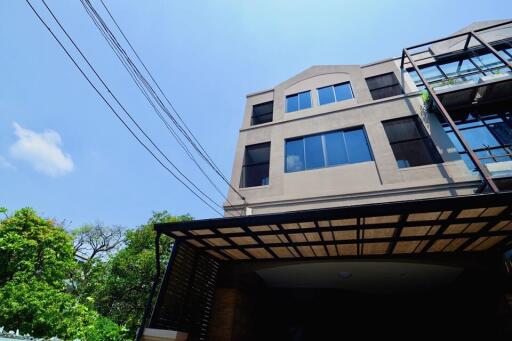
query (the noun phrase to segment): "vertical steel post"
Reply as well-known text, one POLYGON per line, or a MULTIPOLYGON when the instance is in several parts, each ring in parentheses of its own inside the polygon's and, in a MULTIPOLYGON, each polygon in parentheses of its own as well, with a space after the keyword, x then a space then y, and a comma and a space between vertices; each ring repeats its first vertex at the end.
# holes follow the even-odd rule
POLYGON ((158 284, 160 276, 160 242, 161 232, 157 231, 155 239, 155 251, 156 271, 153 282, 150 294, 146 303, 143 316, 140 327, 137 331, 136 337, 135 341, 140 341, 143 335, 143 334, 149 314, 150 313, 154 295, 156 291, 158 284))
POLYGON ((477 168, 478 171, 485 181, 489 186, 494 193, 498 193, 499 191, 490 174, 486 168, 482 164, 472 149, 465 140, 454 122, 429 83, 426 80, 423 76, 418 67, 411 57, 407 49, 403 49, 403 53, 407 58, 411 64, 434 101, 441 112, 445 120, 447 121, 455 135, 477 168))

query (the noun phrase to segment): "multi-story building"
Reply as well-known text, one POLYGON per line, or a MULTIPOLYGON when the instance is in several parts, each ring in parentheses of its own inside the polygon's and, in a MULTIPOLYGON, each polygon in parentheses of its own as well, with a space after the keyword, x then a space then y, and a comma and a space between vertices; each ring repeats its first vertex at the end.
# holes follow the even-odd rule
MULTIPOLYGON (((314 66, 270 89, 248 95, 233 166, 232 185, 245 198, 246 202, 232 189, 225 207, 226 215, 257 214, 382 202, 471 194, 480 190, 481 178, 467 153, 442 115, 424 94, 425 87, 407 58, 392 58, 365 65, 342 65, 314 66)), ((508 40, 512 35, 512 25, 503 25, 481 32, 481 37, 487 41, 495 41, 494 47, 499 53, 498 57, 474 38, 465 50, 466 35, 430 44, 424 53, 409 52, 429 83, 433 87, 469 145, 492 177, 499 178, 512 175, 512 129, 511 103, 500 103, 503 99, 510 101, 511 85, 506 81, 511 73, 507 64, 512 58, 512 45, 508 40)), ((489 26, 488 21, 471 25, 457 34, 489 26)))
POLYGON ((144 321, 149 320, 145 338, 159 341, 183 337, 194 340, 335 340, 353 335, 375 337, 479 337, 498 339, 512 336, 512 311, 506 300, 511 294, 509 271, 512 267, 512 136, 512 21, 476 22, 451 36, 403 49, 401 56, 365 65, 314 66, 268 90, 249 94, 238 142, 224 218, 158 225, 156 231, 173 237, 176 241, 150 320, 148 307, 144 321))

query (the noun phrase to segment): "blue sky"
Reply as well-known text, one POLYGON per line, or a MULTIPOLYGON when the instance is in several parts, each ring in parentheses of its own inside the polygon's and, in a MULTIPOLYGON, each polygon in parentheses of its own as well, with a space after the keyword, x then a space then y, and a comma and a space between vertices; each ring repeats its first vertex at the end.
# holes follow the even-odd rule
MULTIPOLYGON (((399 55, 403 47, 449 34, 474 21, 506 18, 512 11, 512 1, 463 2, 459 1, 285 1, 273 0, 243 1, 145 1, 107 0, 112 13, 187 123, 225 174, 230 177, 237 135, 241 122, 246 94, 271 87, 312 65, 327 64, 362 64, 399 55)), ((134 140, 115 118, 74 67, 23 1, 0 1, 0 205, 13 210, 29 205, 45 216, 69 221, 74 226, 96 221, 132 227, 145 222, 153 210, 167 210, 175 214, 189 213, 197 218, 215 217, 215 213, 200 202, 156 163, 134 140)), ((87 16, 79 1, 46 0, 120 99, 180 167, 204 189, 220 202, 220 198, 183 154, 151 110, 87 16)), ((40 0, 30 0, 41 9, 40 0)), ((91 0, 100 9, 99 0, 91 0)))

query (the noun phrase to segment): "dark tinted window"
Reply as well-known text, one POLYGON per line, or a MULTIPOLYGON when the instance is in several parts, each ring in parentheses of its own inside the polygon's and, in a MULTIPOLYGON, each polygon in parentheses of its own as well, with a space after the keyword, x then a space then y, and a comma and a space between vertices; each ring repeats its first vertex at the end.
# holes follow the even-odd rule
POLYGON ((364 129, 362 127, 350 129, 330 132, 288 140, 286 142, 286 155, 285 168, 286 172, 292 172, 338 165, 342 164, 362 162, 372 160, 371 154, 364 129))
POLYGON ((252 115, 251 125, 256 125, 264 123, 271 122, 273 118, 273 101, 272 101, 260 104, 258 104, 253 106, 252 115))
POLYGON ((244 161, 242 171, 240 187, 250 187, 266 185, 269 183, 269 171, 270 149, 270 143, 264 143, 256 145, 247 146, 245 150, 244 161))
POLYGON ((383 122, 384 127, 390 143, 399 168, 404 168, 437 163, 441 163, 442 160, 430 137, 417 116, 414 116, 383 122))
POLYGON ((397 79, 394 73, 388 73, 381 75, 367 78, 366 81, 371 94, 373 99, 375 100, 398 95, 403 94, 402 88, 397 79))

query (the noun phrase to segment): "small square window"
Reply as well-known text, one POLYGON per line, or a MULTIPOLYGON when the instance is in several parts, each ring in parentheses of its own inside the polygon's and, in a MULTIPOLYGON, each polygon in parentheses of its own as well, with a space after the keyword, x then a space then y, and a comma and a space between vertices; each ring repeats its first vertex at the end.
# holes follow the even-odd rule
POLYGON ((251 121, 251 125, 256 125, 265 123, 272 122, 273 116, 273 101, 268 102, 259 104, 253 106, 251 121))
POLYGON ((291 95, 286 96, 286 112, 292 112, 309 108, 311 108, 311 98, 310 91, 305 91, 307 92, 303 92, 291 95))
POLYGON ((412 117, 407 117, 383 122, 384 128, 396 159, 399 168, 405 168, 443 162, 434 144, 417 116, 412 117))
POLYGON ((317 89, 319 102, 320 105, 323 105, 331 103, 336 102, 347 100, 353 98, 353 94, 352 89, 349 82, 345 82, 347 83, 343 83, 320 88, 317 89))
POLYGON ((366 79, 367 84, 373 99, 374 100, 395 96, 403 94, 403 90, 396 77, 393 72, 385 74, 367 78, 366 79))

